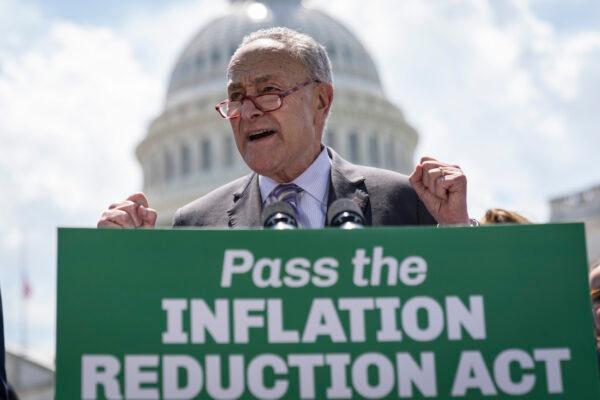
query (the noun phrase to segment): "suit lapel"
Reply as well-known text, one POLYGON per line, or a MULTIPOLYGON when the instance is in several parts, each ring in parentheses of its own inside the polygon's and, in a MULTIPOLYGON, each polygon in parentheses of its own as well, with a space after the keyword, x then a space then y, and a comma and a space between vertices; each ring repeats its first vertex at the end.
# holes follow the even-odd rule
MULTIPOLYGON (((371 225, 371 214, 369 211, 369 195, 364 184, 365 177, 358 172, 354 165, 346 161, 330 148, 327 149, 332 160, 328 198, 328 207, 336 200, 342 198, 348 198, 355 202, 361 209, 365 217, 365 225, 371 225)), ((258 183, 258 174, 252 173, 244 185, 237 191, 233 195, 233 206, 227 211, 229 218, 228 224, 230 228, 259 227, 261 223, 262 200, 258 183)))
POLYGON ((342 198, 346 198, 350 199, 360 207, 365 217, 365 225, 371 225, 371 216, 368 207, 369 195, 364 184, 365 177, 359 173, 353 165, 343 159, 334 151, 330 147, 328 149, 332 162, 330 182, 328 198, 328 207, 336 200, 342 198))
POLYGON ((261 226, 261 217, 262 203, 258 181, 258 175, 252 172, 246 184, 233 194, 234 205, 227 212, 229 216, 229 228, 257 227, 261 226))

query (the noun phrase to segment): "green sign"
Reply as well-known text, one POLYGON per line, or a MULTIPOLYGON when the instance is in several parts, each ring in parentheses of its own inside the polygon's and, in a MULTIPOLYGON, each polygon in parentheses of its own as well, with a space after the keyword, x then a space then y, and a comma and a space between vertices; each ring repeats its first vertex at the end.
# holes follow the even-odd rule
POLYGON ((358 230, 233 231, 225 230, 113 230, 59 229, 56 399, 149 399, 242 398, 246 399, 463 398, 591 399, 600 396, 582 224, 465 228, 378 228, 358 230))

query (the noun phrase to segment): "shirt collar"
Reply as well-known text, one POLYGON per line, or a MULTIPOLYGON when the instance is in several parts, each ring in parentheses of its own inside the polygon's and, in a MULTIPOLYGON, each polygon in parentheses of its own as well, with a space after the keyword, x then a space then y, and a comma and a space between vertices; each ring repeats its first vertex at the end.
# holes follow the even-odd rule
MULTIPOLYGON (((322 203, 326 202, 325 195, 327 194, 331 167, 331 160, 325 146, 324 145, 322 151, 312 164, 299 176, 290 183, 294 183, 318 201, 322 203)), ((279 183, 268 177, 260 175, 258 177, 263 204, 271 193, 279 183)))

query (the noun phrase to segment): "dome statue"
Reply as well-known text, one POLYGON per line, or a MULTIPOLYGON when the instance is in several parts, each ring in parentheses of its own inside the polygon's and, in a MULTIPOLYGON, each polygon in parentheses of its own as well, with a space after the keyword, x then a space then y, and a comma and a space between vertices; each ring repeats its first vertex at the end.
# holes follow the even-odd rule
POLYGON ((386 99, 376 67, 368 52, 355 36, 341 23, 320 11, 305 7, 300 0, 231 0, 227 14, 214 20, 199 30, 184 49, 172 70, 162 113, 151 122, 146 136, 137 147, 136 154, 144 173, 143 189, 159 216, 158 225, 169 225, 176 209, 225 183, 250 172, 237 152, 229 124, 216 113, 214 105, 226 97, 226 68, 230 58, 245 35, 262 28, 284 26, 309 35, 326 47, 332 63, 335 97, 323 141, 349 161, 409 173, 413 164, 413 155, 419 135, 405 120, 399 108, 386 99))

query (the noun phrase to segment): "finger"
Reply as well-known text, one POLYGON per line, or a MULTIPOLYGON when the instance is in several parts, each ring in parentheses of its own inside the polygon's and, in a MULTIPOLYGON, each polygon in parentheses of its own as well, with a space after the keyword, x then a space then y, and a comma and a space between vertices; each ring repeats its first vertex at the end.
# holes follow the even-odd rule
POLYGON ((420 196, 426 189, 423 183, 423 169, 422 165, 417 165, 412 173, 409 178, 409 182, 413 188, 417 193, 420 196))
POLYGON ((439 168, 434 168, 428 171, 428 191, 432 194, 440 199, 447 200, 448 196, 447 192, 442 185, 446 174, 448 173, 444 167, 437 167, 439 168))
POLYGON ((427 160, 422 163, 423 166, 427 169, 429 169, 441 167, 456 168, 460 168, 455 165, 450 164, 438 161, 439 160, 430 159, 432 160, 427 160))
POLYGON ((422 180, 422 176, 423 170, 422 166, 419 164, 415 166, 415 170, 413 171, 409 177, 409 182, 418 181, 422 180))
POLYGON ((447 175, 441 175, 436 178, 435 183, 433 186, 432 191, 435 195, 441 199, 446 200, 448 199, 448 192, 446 188, 444 187, 444 183, 447 177, 447 175))
POLYGON ((423 172, 422 181, 425 188, 427 189, 431 186, 431 182, 430 171, 436 167, 435 165, 427 162, 426 162, 422 164, 421 165, 423 172))
POLYGON ((123 227, 117 224, 107 219, 100 219, 97 224, 97 227, 100 228, 121 228, 123 227))
POLYGON ((155 226, 157 217, 157 213, 156 210, 142 206, 140 206, 139 209, 140 216, 142 221, 142 227, 145 227, 150 228, 155 226))
POLYGON ((420 160, 420 164, 422 164, 428 161, 438 161, 434 158, 429 156, 422 156, 420 160))
POLYGON ((147 208, 149 206, 148 201, 144 193, 140 192, 138 192, 131 195, 126 199, 130 201, 131 201, 147 208))
POLYGON ((119 210, 127 212, 131 217, 136 227, 140 227, 142 224, 142 219, 140 218, 138 209, 140 206, 138 203, 128 200, 118 203, 114 203, 109 206, 109 210, 119 210))
POLYGON ((111 204, 108 209, 110 210, 113 209, 124 209, 133 205, 138 204, 128 200, 125 200, 120 202, 114 203, 111 204))
POLYGON ((423 166, 424 171, 423 182, 426 187, 433 192, 435 192, 435 185, 436 181, 439 177, 443 175, 443 168, 435 164, 431 163, 425 163, 423 166))
POLYGON ((143 222, 142 217, 141 219, 139 213, 139 209, 141 206, 137 203, 130 201, 128 201, 129 205, 119 208, 119 209, 127 212, 131 217, 136 227, 138 227, 142 226, 143 222))
POLYGON ((466 196, 467 177, 460 171, 444 177, 444 180, 440 182, 440 186, 446 191, 450 193, 465 192, 466 196))
POLYGON ((424 185, 423 182, 424 170, 422 165, 417 165, 414 171, 409 178, 409 181, 414 190, 421 201, 433 216, 437 219, 437 215, 442 201, 439 197, 430 192, 424 185))
POLYGON ((108 210, 103 213, 101 219, 107 220, 125 228, 135 227, 137 226, 132 218, 130 214, 125 211, 115 209, 113 210, 108 210))
POLYGON ((456 188, 456 185, 460 183, 460 178, 456 178, 464 175, 460 167, 456 166, 449 166, 447 167, 440 167, 441 173, 440 177, 437 178, 435 188, 435 193, 442 198, 447 199, 449 194, 449 188, 456 188))

